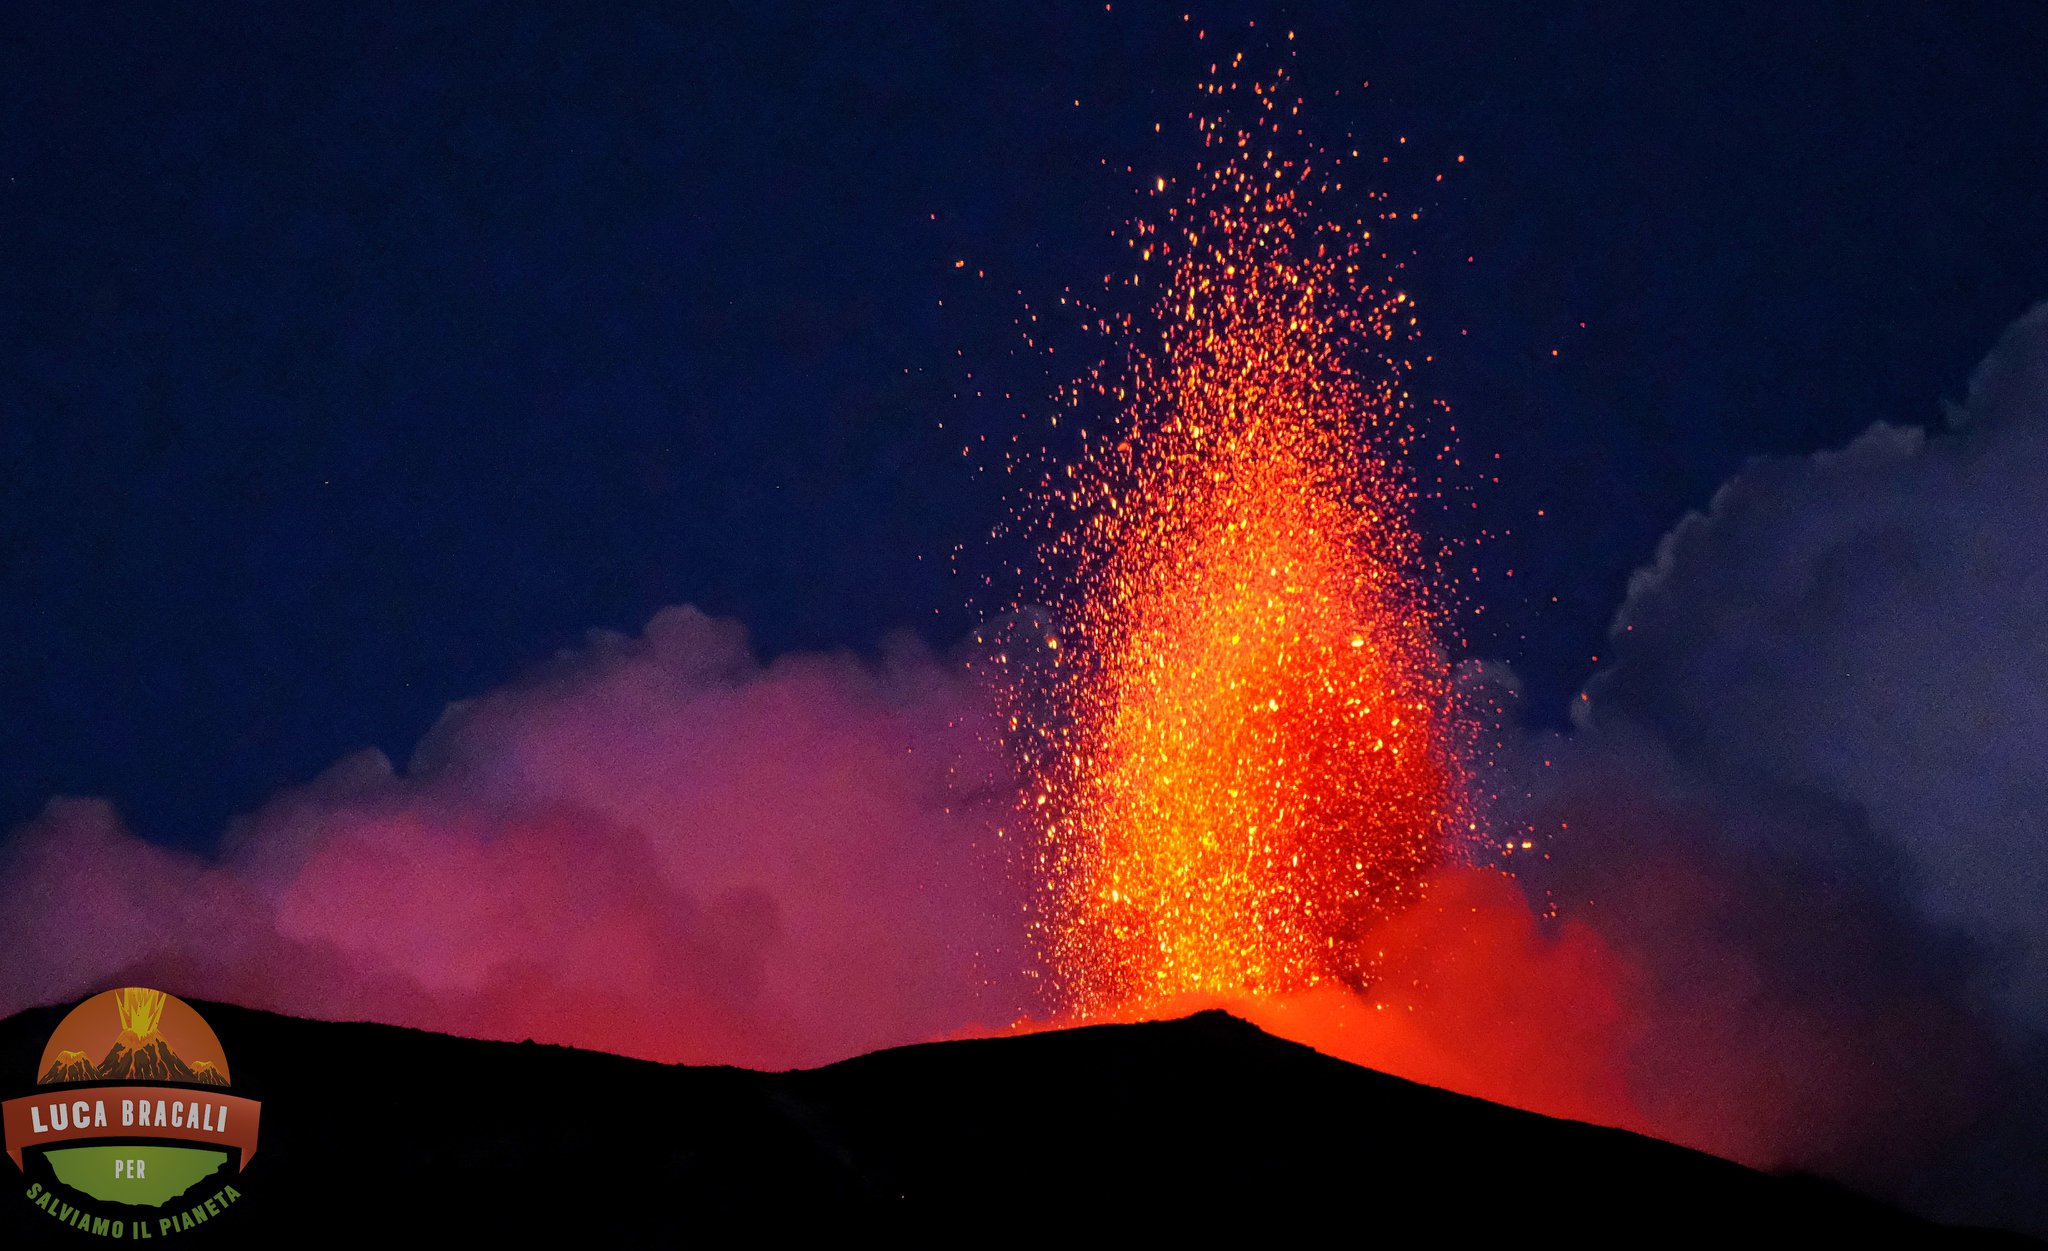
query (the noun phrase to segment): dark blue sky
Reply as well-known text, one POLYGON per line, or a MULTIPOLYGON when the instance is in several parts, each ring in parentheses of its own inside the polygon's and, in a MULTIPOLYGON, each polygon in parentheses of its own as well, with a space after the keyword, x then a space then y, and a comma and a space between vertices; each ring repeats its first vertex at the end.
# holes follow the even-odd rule
POLYGON ((147 836, 203 845, 227 818, 366 743, 403 757, 445 703, 492 686, 595 626, 631 629, 678 601, 745 619, 765 651, 872 643, 899 626, 948 644, 970 620, 944 554, 987 529, 997 502, 962 469, 955 432, 1001 415, 951 398, 966 367, 1025 386, 1037 366, 1009 360, 1016 288, 1042 298, 1123 262, 1109 234, 1138 170, 1178 173, 1187 148, 1151 129, 1185 113, 1214 49, 1258 48, 1290 26, 1305 91, 1357 84, 1309 118, 1316 130, 1401 154, 1384 185, 1425 212, 1410 273, 1438 362, 1423 388, 1454 403, 1472 453, 1502 452, 1503 485, 1479 495, 1486 524, 1518 531, 1484 566, 1518 568, 1512 597, 1482 579, 1481 653, 1515 660, 1551 709, 1582 682, 1630 568, 1747 457, 1834 445, 1875 419, 1932 421, 2001 328, 2047 292, 2048 9, 2038 4, 1711 5, 1712 16, 1674 17, 1663 6, 1203 5, 1204 44, 1168 10, 1095 2, 994 6, 566 4, 30 6, 0 42, 0 819, 11 825, 57 792, 110 795, 147 836))

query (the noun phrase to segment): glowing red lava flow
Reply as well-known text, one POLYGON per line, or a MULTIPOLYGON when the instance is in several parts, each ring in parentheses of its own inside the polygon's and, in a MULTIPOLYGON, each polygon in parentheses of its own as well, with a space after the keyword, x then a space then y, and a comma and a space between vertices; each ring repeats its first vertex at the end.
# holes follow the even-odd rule
POLYGON ((1158 190, 1163 217, 1131 223, 1132 243, 1164 282, 1150 316, 1119 324, 1130 368, 1097 370, 1074 396, 1114 410, 1112 433, 1083 438, 1084 453, 1043 497, 1065 520, 1046 527, 1042 556, 1062 572, 1048 594, 1059 620, 1050 688, 1018 730, 1032 740, 1029 810, 1042 889, 1037 936, 1066 1012, 1079 1017, 1131 1014, 1185 995, 1287 995, 1330 981, 1365 987, 1376 959, 1359 936, 1420 897, 1426 873, 1469 827, 1466 770, 1430 561, 1413 521, 1417 497, 1404 459, 1419 437, 1406 405, 1408 298, 1367 278, 1377 256, 1365 225, 1318 219, 1310 204, 1342 174, 1335 158, 1278 159, 1272 151, 1298 104, 1259 84, 1251 130, 1197 121, 1216 155, 1183 198, 1158 190))

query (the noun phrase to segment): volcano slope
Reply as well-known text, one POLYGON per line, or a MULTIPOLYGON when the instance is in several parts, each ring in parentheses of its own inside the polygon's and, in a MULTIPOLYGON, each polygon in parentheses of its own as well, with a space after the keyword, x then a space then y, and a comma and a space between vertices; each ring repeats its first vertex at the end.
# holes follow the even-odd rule
MULTIPOLYGON (((260 1148, 235 1184, 243 1197, 212 1222, 175 1236, 181 1245, 416 1245, 438 1238, 549 1246, 689 1245, 781 1231, 891 1230, 961 1244, 1113 1234, 1242 1233, 1265 1242, 1307 1242, 1334 1226, 1373 1242, 1539 1233, 1585 1245, 1864 1238, 1996 1246, 2006 1236, 1934 1226, 1814 1178, 1775 1176, 1627 1132, 1547 1118, 1427 1087, 1335 1060, 1215 1011, 1172 1021, 908 1046, 813 1070, 774 1074, 727 1068, 668 1066, 555 1046, 477 1041, 375 1024, 317 1022, 200 1001, 233 1063, 233 1092, 263 1102, 260 1148)), ((25 1011, 0 1024, 0 1094, 29 1094, 40 1052, 64 1008, 25 1011)), ((94 1244, 16 1195, 0 1198, 0 1246, 94 1244)))

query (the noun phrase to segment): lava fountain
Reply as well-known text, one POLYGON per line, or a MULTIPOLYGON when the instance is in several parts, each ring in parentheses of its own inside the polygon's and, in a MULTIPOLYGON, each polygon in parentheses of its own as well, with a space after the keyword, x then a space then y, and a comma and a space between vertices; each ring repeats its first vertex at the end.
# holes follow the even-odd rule
POLYGON ((1149 313, 1101 323, 1123 338, 1128 367, 1096 370, 1081 387, 1111 413, 1108 437, 1082 437, 1083 452, 1042 499, 1062 515, 1040 541, 1059 629, 1056 666, 1036 716, 1020 720, 1034 782, 1026 799, 1042 888, 1037 933, 1063 1009, 1076 1016, 1129 1015, 1185 996, 1290 994, 1332 981, 1364 989, 1379 958, 1362 936, 1420 898, 1426 875, 1469 827, 1462 719, 1437 634, 1442 614, 1414 518, 1419 495, 1405 462, 1422 438, 1406 404, 1408 297, 1374 282, 1370 229, 1316 217, 1311 204, 1342 175, 1338 159, 1274 157, 1291 104, 1262 84, 1249 130, 1198 120, 1215 160, 1184 196, 1158 189, 1159 220, 1131 223, 1132 245, 1164 275, 1149 313))

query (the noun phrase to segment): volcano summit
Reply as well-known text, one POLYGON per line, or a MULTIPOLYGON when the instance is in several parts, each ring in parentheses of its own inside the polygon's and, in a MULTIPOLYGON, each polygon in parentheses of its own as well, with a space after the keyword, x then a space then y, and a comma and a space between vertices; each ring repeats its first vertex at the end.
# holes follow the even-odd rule
MULTIPOLYGON (((1386 1233, 1411 1229, 1442 1239, 1527 1232, 1535 1225, 1582 1243, 1830 1236, 1919 1245, 1996 1242, 2001 1237, 1934 1225, 1808 1176, 1776 1176, 1635 1134, 1521 1112, 1346 1064, 1215 1011, 1172 1021, 926 1044, 879 1052, 819 1069, 783 1073, 664 1065, 553 1046, 476 1041, 382 1025, 316 1022, 210 1003, 202 1010, 236 1044, 240 1081, 279 1110, 234 1223, 207 1231, 209 1243, 360 1245, 403 1225, 410 1240, 445 1232, 469 1241, 516 1236, 523 1245, 683 1245, 715 1232, 877 1228, 960 1241, 1070 1230, 1288 1234, 1342 1208, 1386 1233)), ((37 1008, 0 1022, 0 1067, 34 1055, 60 1011, 37 1008)), ((0 1204, 0 1238, 44 1217, 26 1204, 0 1204)))

